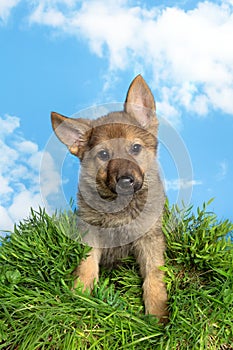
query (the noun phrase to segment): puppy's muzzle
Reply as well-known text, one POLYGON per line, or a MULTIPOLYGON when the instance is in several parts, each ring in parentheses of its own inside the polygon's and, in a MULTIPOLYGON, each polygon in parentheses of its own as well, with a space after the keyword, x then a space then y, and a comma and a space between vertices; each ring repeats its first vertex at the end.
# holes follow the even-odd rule
POLYGON ((123 195, 127 195, 132 194, 138 191, 142 187, 143 181, 143 174, 140 168, 136 163, 126 159, 114 159, 109 162, 107 172, 107 185, 113 193, 115 193, 123 195))

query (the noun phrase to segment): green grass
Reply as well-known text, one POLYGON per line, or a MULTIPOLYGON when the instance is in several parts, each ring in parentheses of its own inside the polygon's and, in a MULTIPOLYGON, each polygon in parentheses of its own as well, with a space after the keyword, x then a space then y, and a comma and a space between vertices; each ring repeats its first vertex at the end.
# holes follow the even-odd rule
POLYGON ((128 258, 117 269, 110 271, 102 270, 100 281, 95 287, 92 295, 81 292, 81 287, 74 294, 71 290, 73 281, 72 272, 81 259, 88 254, 89 248, 70 238, 76 230, 74 220, 66 213, 51 217, 42 210, 38 212, 32 211, 30 218, 21 223, 12 234, 4 238, 0 250, 0 349, 24 350, 43 349, 63 350, 90 349, 159 349, 163 350, 178 349, 233 349, 233 243, 228 233, 233 230, 233 225, 228 221, 218 221, 213 213, 208 213, 206 205, 194 215, 191 208, 184 210, 175 208, 166 211, 164 218, 164 232, 167 239, 166 270, 166 280, 169 297, 170 321, 166 327, 158 325, 155 318, 144 315, 141 286, 142 282, 138 272, 138 267, 133 258, 128 258))

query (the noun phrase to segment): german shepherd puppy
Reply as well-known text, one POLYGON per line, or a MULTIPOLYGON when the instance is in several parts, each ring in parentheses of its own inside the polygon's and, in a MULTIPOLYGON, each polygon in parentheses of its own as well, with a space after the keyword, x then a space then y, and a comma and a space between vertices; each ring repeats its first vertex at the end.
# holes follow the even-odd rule
MULTIPOLYGON (((98 281, 100 265, 111 266, 117 261, 130 254, 134 255, 140 267, 140 271, 143 278, 143 296, 146 313, 154 315, 162 322, 167 322, 167 295, 164 280, 164 274, 160 268, 164 263, 165 240, 161 228, 161 224, 165 197, 156 161, 158 121, 155 112, 155 104, 153 96, 148 86, 140 74, 133 81, 129 87, 123 111, 110 113, 95 120, 68 118, 54 112, 51 115, 53 129, 58 137, 68 148, 71 153, 81 160, 80 170, 78 200, 78 228, 84 239, 92 248, 89 255, 75 270, 75 274, 85 288, 93 289, 94 280, 98 281)), ((77 286, 77 278, 74 285, 77 286)))

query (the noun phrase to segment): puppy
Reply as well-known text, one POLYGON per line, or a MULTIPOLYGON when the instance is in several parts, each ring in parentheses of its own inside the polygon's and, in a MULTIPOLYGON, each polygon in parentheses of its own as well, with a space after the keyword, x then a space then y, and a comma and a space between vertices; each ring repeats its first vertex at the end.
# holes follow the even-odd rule
POLYGON ((80 169, 78 199, 78 229, 84 241, 92 247, 89 256, 81 262, 75 271, 75 275, 80 279, 85 288, 93 289, 94 280, 98 281, 100 264, 110 267, 117 261, 133 253, 139 265, 143 281, 143 296, 145 307, 145 312, 156 316, 160 322, 166 322, 168 314, 167 307, 167 296, 163 272, 160 268, 164 263, 165 240, 162 232, 161 225, 165 197, 156 161, 157 145, 158 120, 155 113, 155 104, 153 96, 148 86, 140 74, 131 83, 128 90, 123 111, 112 112, 95 120, 67 118, 53 111, 51 115, 53 129, 58 137, 68 148, 71 153, 80 159, 80 169))

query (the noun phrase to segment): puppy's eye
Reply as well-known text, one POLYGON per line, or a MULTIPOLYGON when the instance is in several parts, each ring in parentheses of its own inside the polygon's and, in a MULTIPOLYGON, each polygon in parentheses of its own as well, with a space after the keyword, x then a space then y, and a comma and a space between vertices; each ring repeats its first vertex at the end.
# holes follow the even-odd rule
POLYGON ((106 161, 109 160, 110 156, 109 152, 106 150, 102 150, 97 153, 98 158, 102 160, 102 161, 106 161))
POLYGON ((131 149, 131 153, 135 155, 139 154, 142 148, 142 145, 137 143, 136 143, 132 145, 131 149))

